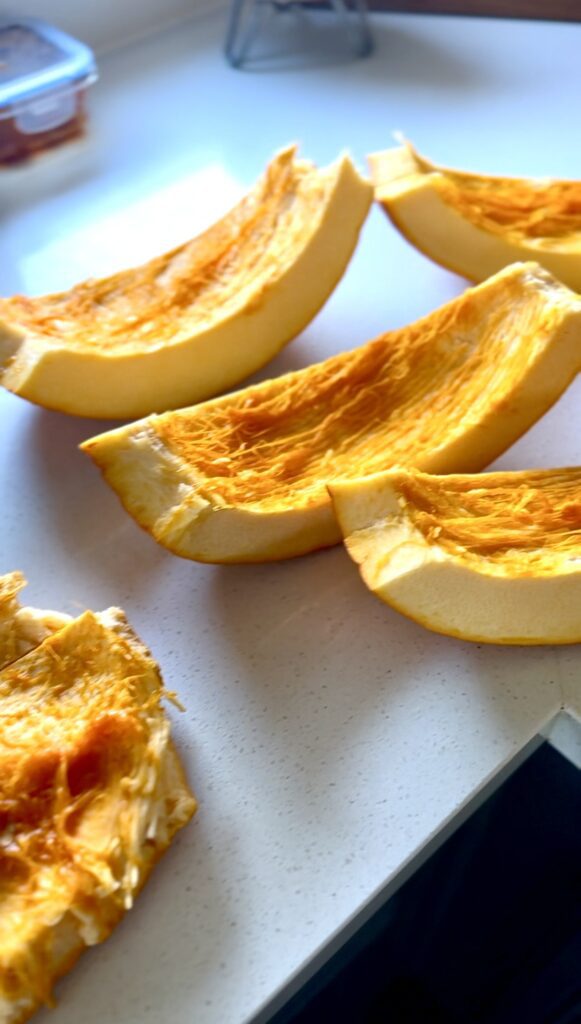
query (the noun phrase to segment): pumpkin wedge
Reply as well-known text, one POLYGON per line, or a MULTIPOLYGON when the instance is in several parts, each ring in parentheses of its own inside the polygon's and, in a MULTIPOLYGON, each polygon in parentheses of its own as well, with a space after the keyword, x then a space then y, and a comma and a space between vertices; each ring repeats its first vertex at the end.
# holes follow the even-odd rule
POLYGON ((363 479, 334 483, 330 488, 347 550, 359 567, 363 580, 378 597, 409 617, 436 632, 473 641, 502 644, 559 644, 581 642, 581 467, 563 469, 439 476, 406 469, 382 473, 363 479))
POLYGON ((85 948, 106 938, 126 911, 175 833, 189 820, 196 808, 170 737, 170 727, 161 704, 163 691, 158 669, 117 608, 97 615, 89 611, 45 638, 38 645, 0 671, 0 1020, 5 1024, 21 1024, 41 1003, 51 1003, 53 982, 70 967, 85 948))
POLYGON ((515 265, 409 326, 386 334, 353 351, 195 407, 148 418, 89 439, 80 447, 92 457, 131 515, 163 545, 182 556, 209 562, 249 562, 290 557, 338 542, 341 536, 325 485, 336 479, 353 478, 405 463, 436 471, 471 471, 481 469, 507 447, 550 407, 581 367, 581 300, 536 265, 515 265))
POLYGON ((435 262, 473 281, 481 281, 510 263, 525 260, 536 260, 574 291, 581 291, 581 181, 506 178, 461 172, 433 164, 407 143, 368 157, 377 200, 398 229, 410 243, 435 262))
POLYGON ((294 146, 276 155, 258 184, 227 216, 195 239, 141 266, 103 279, 84 282, 66 292, 34 298, 16 297, 0 299, 0 382, 9 390, 40 405, 81 416, 128 418, 182 406, 223 392, 266 363, 308 324, 332 291, 348 264, 374 193, 346 155, 324 170, 297 158, 294 146))
POLYGON ((70 616, 55 612, 26 607, 21 607, 18 597, 20 591, 27 583, 21 572, 13 572, 0 576, 0 669, 24 654, 37 645, 46 637, 70 621, 70 616))

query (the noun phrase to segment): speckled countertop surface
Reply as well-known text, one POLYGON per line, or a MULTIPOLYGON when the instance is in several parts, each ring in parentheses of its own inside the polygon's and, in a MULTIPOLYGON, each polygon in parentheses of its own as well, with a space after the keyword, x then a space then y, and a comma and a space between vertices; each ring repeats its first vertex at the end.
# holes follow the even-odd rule
MULTIPOLYGON (((59 1024, 172 1022, 179 1024, 243 1024, 281 988, 563 705, 579 708, 580 649, 490 649, 436 637, 387 609, 365 591, 353 565, 340 548, 283 564, 252 567, 209 567, 181 561, 162 550, 129 519, 76 444, 104 426, 42 411, 4 393, 0 397, 0 568, 21 568, 29 578, 29 602, 70 611, 121 604, 161 664, 167 684, 179 693, 187 712, 171 711, 176 737, 201 804, 198 815, 160 865, 135 908, 110 940, 86 956, 59 989, 59 1024)), ((104 59, 92 100, 92 132, 84 145, 21 174, 0 175, 0 292, 41 292, 142 259, 194 233, 225 208, 257 176, 272 150, 298 137, 308 155, 323 163, 348 146, 361 164, 366 152, 388 145, 392 128, 402 128, 426 153, 443 162, 505 173, 578 175, 580 151, 576 132, 581 26, 390 16, 376 19, 377 53, 368 61, 301 73, 240 74, 225 67, 219 51, 223 19, 216 14, 104 59)), ((373 211, 347 275, 317 320, 261 376, 279 373, 360 343, 383 329, 410 321, 459 292, 464 283, 420 257, 373 211)), ((581 387, 578 381, 550 413, 497 463, 512 468, 579 462, 581 387)))

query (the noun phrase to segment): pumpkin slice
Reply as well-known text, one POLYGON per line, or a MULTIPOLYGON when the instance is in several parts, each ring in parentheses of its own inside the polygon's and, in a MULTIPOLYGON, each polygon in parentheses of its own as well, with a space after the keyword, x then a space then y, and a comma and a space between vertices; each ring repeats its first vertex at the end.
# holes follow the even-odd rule
POLYGON ((222 220, 194 240, 137 268, 104 279, 84 282, 67 292, 35 298, 16 297, 0 300, 0 382, 8 389, 43 406, 83 416, 129 418, 184 405, 223 392, 263 365, 308 324, 337 284, 352 253, 373 195, 371 184, 361 178, 347 155, 323 171, 296 157, 294 146, 278 154, 252 192, 222 220))
POLYGON ((358 349, 199 406, 145 419, 87 440, 81 447, 95 460, 131 515, 162 544, 177 554, 202 561, 235 562, 281 559, 338 542, 341 537, 325 484, 336 479, 353 478, 407 462, 434 471, 472 471, 484 467, 550 407, 581 367, 581 301, 536 265, 516 265, 457 298, 411 326, 384 335, 358 349))
POLYGON ((371 155, 368 159, 375 187, 375 196, 396 227, 411 244, 437 263, 473 281, 481 281, 510 263, 521 260, 536 260, 575 291, 581 291, 581 181, 505 178, 467 173, 438 166, 421 156, 407 141, 404 145, 371 155))
POLYGON ((564 469, 440 476, 409 470, 396 470, 357 480, 334 483, 330 488, 347 549, 368 587, 382 600, 433 631, 468 640, 504 644, 557 644, 581 642, 581 467, 564 469))
POLYGON ((170 738, 170 727, 161 705, 163 690, 157 666, 116 608, 98 615, 86 612, 0 671, 0 975, 0 1020, 5 1024, 21 1024, 42 1002, 51 1002, 53 981, 70 968, 83 949, 106 938, 129 907, 154 865, 175 834, 190 818, 196 809, 170 738))
POLYGON ((44 638, 57 630, 70 621, 70 616, 54 612, 27 607, 21 607, 18 598, 19 591, 27 584, 24 577, 19 571, 0 576, 0 669, 20 657, 39 644, 44 638))

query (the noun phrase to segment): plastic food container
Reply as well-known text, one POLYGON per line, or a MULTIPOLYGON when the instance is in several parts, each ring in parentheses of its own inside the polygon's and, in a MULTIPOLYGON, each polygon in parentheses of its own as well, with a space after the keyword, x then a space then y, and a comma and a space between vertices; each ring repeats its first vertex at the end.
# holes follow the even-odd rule
POLYGON ((0 164, 13 164, 82 134, 85 122, 85 93, 88 86, 97 79, 97 70, 93 53, 88 47, 59 30, 36 19, 0 17, 0 164))

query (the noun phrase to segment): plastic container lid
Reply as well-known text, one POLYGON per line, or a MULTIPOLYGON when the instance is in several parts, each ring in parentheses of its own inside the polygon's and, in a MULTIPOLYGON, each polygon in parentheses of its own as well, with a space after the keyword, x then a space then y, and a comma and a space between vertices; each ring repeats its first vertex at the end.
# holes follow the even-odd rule
POLYGON ((0 17, 0 118, 13 117, 25 111, 28 105, 50 94, 74 91, 93 82, 97 76, 97 69, 93 53, 88 47, 56 28, 37 19, 0 17))

